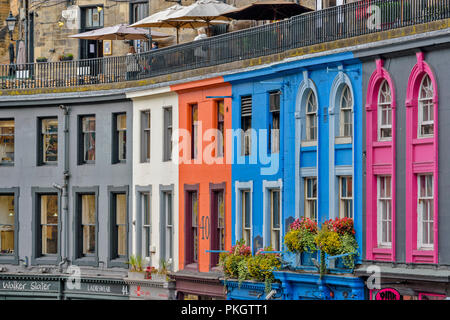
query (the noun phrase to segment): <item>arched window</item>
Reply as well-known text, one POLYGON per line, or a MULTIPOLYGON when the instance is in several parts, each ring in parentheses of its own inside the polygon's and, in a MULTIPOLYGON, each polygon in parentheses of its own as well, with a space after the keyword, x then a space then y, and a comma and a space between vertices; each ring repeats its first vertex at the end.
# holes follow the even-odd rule
POLYGON ((351 90, 346 84, 342 92, 340 103, 340 136, 345 137, 352 137, 353 125, 352 113, 353 107, 353 100, 351 90))
POLYGON ((434 133, 434 121, 433 98, 434 90, 433 85, 431 79, 427 73, 423 78, 421 84, 419 91, 418 102, 418 137, 432 137, 434 133))
POLYGON ((313 91, 311 90, 309 91, 306 103, 306 139, 312 141, 313 141, 317 140, 317 100, 315 95, 313 91))
POLYGON ((383 80, 382 84, 380 86, 378 97, 378 140, 392 140, 392 99, 391 90, 387 81, 383 80))

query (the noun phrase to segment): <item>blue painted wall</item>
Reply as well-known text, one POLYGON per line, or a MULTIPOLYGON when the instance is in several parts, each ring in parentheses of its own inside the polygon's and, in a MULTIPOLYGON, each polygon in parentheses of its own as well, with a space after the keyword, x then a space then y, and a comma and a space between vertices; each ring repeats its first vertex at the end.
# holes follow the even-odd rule
MULTIPOLYGON (((251 71, 224 76, 224 81, 232 84, 232 128, 237 129, 241 127, 240 105, 242 96, 252 95, 252 129, 269 129, 269 91, 282 90, 280 116, 280 154, 278 170, 271 175, 261 175, 261 168, 267 167, 258 156, 256 164, 249 164, 249 156, 245 157, 246 164, 237 163, 240 153, 239 139, 235 138, 232 172, 232 221, 233 229, 236 227, 236 205, 239 201, 236 196, 235 188, 236 182, 252 182, 253 190, 252 208, 253 246, 254 252, 262 245, 255 240, 263 236, 263 180, 275 181, 282 178, 282 235, 286 232, 289 224, 294 218, 303 216, 303 194, 299 187, 303 181, 297 173, 300 169, 295 166, 311 169, 316 168, 319 184, 318 196, 319 222, 338 216, 338 204, 339 188, 332 182, 336 179, 335 171, 341 168, 350 168, 354 183, 353 201, 356 235, 360 248, 362 248, 362 89, 361 63, 350 53, 346 53, 280 64, 255 71, 251 71), (332 148, 329 143, 334 143, 335 134, 330 126, 330 93, 337 77, 344 73, 352 86, 354 105, 354 113, 353 117, 354 133, 352 143, 336 145, 332 148), (304 121, 297 112, 300 107, 299 91, 306 76, 314 82, 318 97, 318 130, 319 138, 317 146, 299 147, 301 138, 296 129, 297 121, 304 121)), ((233 245, 237 241, 236 231, 232 230, 233 245)), ((252 148, 257 147, 252 142, 252 148)))

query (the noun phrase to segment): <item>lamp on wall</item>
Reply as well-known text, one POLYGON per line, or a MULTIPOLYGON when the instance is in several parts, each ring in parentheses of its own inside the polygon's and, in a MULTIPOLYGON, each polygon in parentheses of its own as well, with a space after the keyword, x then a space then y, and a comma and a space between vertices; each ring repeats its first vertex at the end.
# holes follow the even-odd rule
POLYGON ((7 27, 10 34, 10 37, 12 41, 13 39, 13 33, 17 19, 13 16, 11 11, 10 11, 9 15, 6 19, 7 27))
POLYGON ((100 12, 103 10, 103 7, 99 6, 97 6, 97 11, 100 12))

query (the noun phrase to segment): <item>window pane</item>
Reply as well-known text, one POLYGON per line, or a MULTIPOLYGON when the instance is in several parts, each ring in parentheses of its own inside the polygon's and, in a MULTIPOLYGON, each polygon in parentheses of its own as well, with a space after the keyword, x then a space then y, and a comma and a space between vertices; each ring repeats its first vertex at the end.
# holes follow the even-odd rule
POLYGON ((147 193, 142 193, 142 209, 144 220, 143 218, 144 225, 150 225, 150 195, 147 193))
POLYGON ((166 211, 167 217, 167 224, 171 226, 172 224, 173 226, 172 218, 173 220, 172 213, 172 194, 170 193, 166 193, 166 207, 167 213, 166 211))
POLYGON ((280 228, 280 195, 279 191, 272 191, 272 215, 273 228, 280 228))
POLYGON ((250 228, 250 193, 247 191, 245 191, 244 194, 244 212, 245 228, 250 228))
POLYGON ((95 195, 82 195, 82 223, 83 225, 90 224, 95 224, 96 222, 95 215, 96 217, 95 199, 95 195))
POLYGON ((193 192, 189 195, 191 195, 191 202, 192 206, 191 210, 192 218, 192 228, 193 244, 192 242, 193 248, 193 262, 197 262, 198 260, 198 247, 199 243, 198 226, 198 200, 197 193, 193 192))
POLYGON ((50 226, 42 225, 41 232, 42 230, 42 255, 51 254, 57 254, 58 238, 58 227, 53 225, 50 226))
POLYGON ((218 192, 217 195, 218 214, 219 242, 219 250, 224 250, 225 248, 225 227, 224 206, 224 201, 223 192, 218 192))
POLYGON ((95 159, 95 132, 84 133, 84 160, 87 161, 94 161, 95 159))
POLYGON ((95 225, 84 225, 83 228, 83 253, 84 255, 91 254, 95 254, 95 235, 96 237, 95 225))
POLYGON ((14 199, 14 195, 2 195, 0 198, 0 254, 14 253, 14 232, 15 220, 14 199))
POLYGON ((42 119, 42 146, 43 162, 53 162, 57 161, 58 141, 58 119, 42 119))
POLYGON ((116 224, 121 225, 127 224, 126 223, 126 215, 127 211, 126 204, 126 195, 124 194, 116 194, 116 224))
POLYGON ((42 195, 41 198, 41 224, 58 224, 58 206, 57 195, 42 195))
POLYGON ((83 144, 84 150, 84 161, 94 161, 95 159, 95 132, 96 126, 95 117, 83 117, 82 120, 83 140, 84 146, 83 144))
POLYGON ((126 160, 126 131, 120 131, 119 134, 118 140, 118 144, 119 160, 126 160))
POLYGON ((126 115, 124 114, 120 114, 122 115, 117 115, 117 129, 120 130, 125 130, 127 129, 126 124, 126 115))
POLYGON ((2 120, 0 123, 0 163, 9 163, 14 162, 14 131, 15 127, 14 120, 2 120))
POLYGON ((127 237, 126 226, 124 225, 120 225, 119 227, 118 225, 118 230, 117 234, 118 240, 117 238, 118 243, 117 248, 117 252, 118 256, 126 256, 127 252, 126 243, 127 245, 127 237))

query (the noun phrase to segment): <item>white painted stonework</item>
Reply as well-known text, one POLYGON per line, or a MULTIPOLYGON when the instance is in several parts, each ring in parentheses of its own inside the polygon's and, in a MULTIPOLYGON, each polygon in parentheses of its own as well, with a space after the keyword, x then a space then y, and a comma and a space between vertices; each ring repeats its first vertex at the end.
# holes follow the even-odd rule
MULTIPOLYGON (((138 211, 137 195, 136 186, 143 187, 151 185, 152 190, 151 203, 151 245, 156 250, 151 253, 151 265, 158 268, 160 259, 160 216, 160 185, 169 185, 173 184, 173 236, 173 250, 174 260, 172 263, 172 271, 178 271, 178 265, 178 166, 174 160, 163 162, 163 107, 172 106, 172 131, 178 130, 178 96, 175 92, 171 92, 169 87, 164 87, 155 89, 127 93, 127 98, 131 98, 133 102, 133 165, 132 169, 133 183, 130 199, 132 201, 133 215, 133 221, 136 221, 138 211), (151 116, 151 134, 150 161, 145 163, 141 163, 141 111, 150 110, 151 116)), ((136 231, 137 225, 133 224, 133 253, 137 254, 136 231)))

